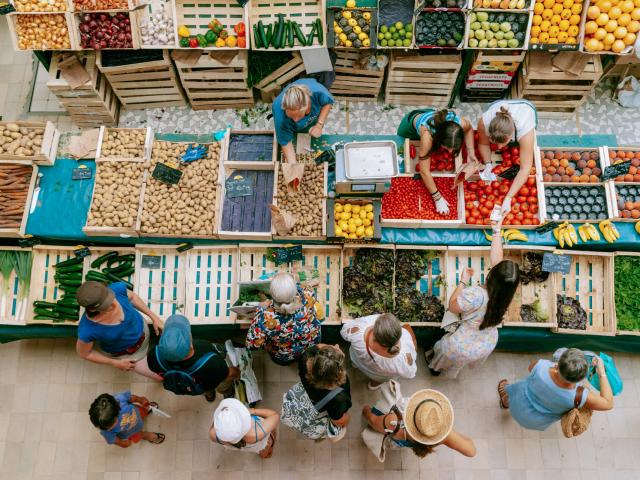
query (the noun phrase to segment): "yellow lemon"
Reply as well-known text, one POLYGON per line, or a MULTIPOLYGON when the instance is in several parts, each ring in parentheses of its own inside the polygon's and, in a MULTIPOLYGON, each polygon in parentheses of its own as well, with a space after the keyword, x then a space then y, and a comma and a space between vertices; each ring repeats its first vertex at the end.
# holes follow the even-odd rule
POLYGON ((372 227, 369 227, 365 228, 365 236, 368 237, 373 237, 374 233, 374 229, 372 227))
POLYGON ((334 211, 339 213, 343 211, 343 205, 339 203, 336 203, 334 207, 334 211))
POLYGON ((338 222, 339 227, 343 230, 347 230, 348 228, 348 223, 346 221, 342 220, 338 222))
POLYGON ((541 24, 542 20, 542 17, 539 15, 534 15, 533 18, 533 25, 537 26, 541 24))
POLYGON ((371 226, 371 220, 370 220, 366 218, 364 219, 363 220, 363 225, 366 227, 371 226))
POLYGON ((346 4, 344 5, 348 8, 355 8, 356 6, 356 1, 354 0, 347 0, 346 4))
POLYGON ((352 210, 352 205, 350 204, 346 204, 343 206, 343 210, 346 212, 351 212, 352 210))
POLYGON ((353 205, 351 211, 355 214, 359 214, 359 213, 361 209, 360 205, 353 205))
POLYGON ((362 219, 358 217, 359 218, 355 218, 354 223, 357 226, 361 226, 363 222, 362 223, 362 219))
POLYGON ((357 234, 360 238, 365 232, 365 227, 361 226, 358 226, 356 230, 356 236, 357 234))
POLYGON ((335 232, 336 236, 341 236, 343 234, 343 230, 338 226, 336 224, 335 228, 335 232))
POLYGON ((576 25, 580 24, 581 20, 581 19, 580 15, 576 14, 573 14, 569 19, 570 24, 572 25, 576 25))
POLYGON ((536 3, 534 7, 534 14, 541 15, 544 9, 544 5, 541 3, 536 3))
POLYGON ((364 207, 367 212, 372 212, 373 210, 373 205, 371 204, 366 204, 365 207, 364 207))
POLYGON ((577 37, 579 33, 579 27, 575 25, 571 25, 568 30, 567 32, 569 37, 577 37))
POLYGON ((580 14, 582 11, 582 4, 580 3, 574 3, 574 4, 571 8, 571 12, 574 14, 580 14))
POLYGON ((352 224, 351 223, 348 227, 348 232, 351 234, 356 232, 356 226, 352 224))
POLYGON ((367 214, 367 219, 369 220, 373 220, 374 216, 372 211, 368 211, 367 214))
POLYGON ((553 13, 559 15, 563 10, 563 5, 560 3, 556 3, 552 8, 553 13))
POLYGON ((358 214, 361 219, 366 219, 367 215, 367 212, 364 210, 360 210, 359 214, 358 214))
POLYGON ((350 213, 346 212, 342 212, 340 215, 342 220, 349 220, 351 217, 350 213))

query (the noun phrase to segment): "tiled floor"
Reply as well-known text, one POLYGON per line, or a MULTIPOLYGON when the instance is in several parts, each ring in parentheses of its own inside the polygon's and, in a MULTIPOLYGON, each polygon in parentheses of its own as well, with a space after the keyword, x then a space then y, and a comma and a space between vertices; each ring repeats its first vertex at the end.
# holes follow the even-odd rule
MULTIPOLYGON (((478 453, 474 459, 467 459, 442 446, 421 462, 411 451, 391 452, 385 464, 380 464, 362 444, 360 412, 363 403, 375 397, 366 388, 364 376, 350 368, 353 404, 347 438, 337 444, 304 440, 287 427, 281 426, 273 459, 262 460, 256 455, 230 452, 208 441, 207 433, 214 407, 201 397, 179 397, 163 391, 161 386, 127 373, 82 361, 77 357, 72 340, 42 340, 17 342, 0 346, 0 478, 8 480, 36 479, 41 480, 217 480, 380 479, 417 479, 610 480, 640 479, 640 357, 615 355, 625 385, 613 411, 594 415, 590 430, 576 439, 565 439, 557 426, 542 433, 523 430, 498 407, 495 389, 498 378, 523 376, 531 355, 494 353, 481 369, 467 370, 455 381, 435 379, 428 374, 421 361, 416 379, 402 383, 405 395, 425 387, 440 389, 450 398, 455 409, 455 428, 475 439, 478 453), (140 444, 127 449, 106 445, 89 421, 87 413, 90 402, 100 393, 129 389, 159 402, 160 407, 172 415, 172 419, 148 418, 149 430, 165 432, 167 439, 163 445, 140 444)), ((263 390, 264 406, 279 409, 283 392, 298 379, 293 367, 277 367, 258 353, 255 359, 255 370, 263 390)))

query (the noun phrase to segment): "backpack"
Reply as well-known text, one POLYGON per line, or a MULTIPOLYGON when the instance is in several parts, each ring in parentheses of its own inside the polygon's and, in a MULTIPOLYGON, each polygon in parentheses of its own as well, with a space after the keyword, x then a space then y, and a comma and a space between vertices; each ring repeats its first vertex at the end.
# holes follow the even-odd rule
POLYGON ((216 354, 209 352, 204 355, 188 370, 180 370, 173 368, 167 368, 162 362, 158 353, 158 349, 156 346, 155 353, 157 362, 164 372, 163 379, 163 385, 165 389, 172 392, 177 395, 190 395, 195 396, 203 394, 204 390, 203 386, 197 383, 193 376, 195 373, 205 365, 207 361, 216 354))

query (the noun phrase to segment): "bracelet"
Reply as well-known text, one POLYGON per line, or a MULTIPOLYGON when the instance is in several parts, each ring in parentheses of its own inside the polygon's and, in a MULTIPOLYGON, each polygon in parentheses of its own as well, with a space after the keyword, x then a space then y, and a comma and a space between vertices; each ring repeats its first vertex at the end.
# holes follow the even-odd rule
POLYGON ((462 286, 467 287, 467 285, 464 281, 460 281, 459 284, 460 285, 464 285, 462 286))
POLYGON ((322 127, 323 125, 324 127, 324 122, 319 120, 315 123, 318 124, 322 127))
POLYGON ((430 192, 430 196, 431 195, 433 200, 436 201, 441 199, 442 197, 441 193, 437 190, 434 193, 430 192))

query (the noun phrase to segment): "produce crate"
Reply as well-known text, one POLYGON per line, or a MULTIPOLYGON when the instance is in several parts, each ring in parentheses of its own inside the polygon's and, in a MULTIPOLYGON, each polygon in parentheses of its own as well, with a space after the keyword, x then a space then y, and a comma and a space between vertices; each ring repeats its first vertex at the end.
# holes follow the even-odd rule
MULTIPOLYGON (((102 213, 107 213, 107 209, 111 206, 103 203, 97 205, 94 202, 96 201, 95 194, 95 183, 92 192, 90 206, 88 211, 86 223, 82 230, 87 236, 95 236, 134 237, 138 237, 140 216, 142 211, 143 202, 148 172, 144 169, 141 174, 141 185, 137 209, 137 213, 131 226, 107 226, 89 225, 89 216, 94 208, 98 209, 102 213)), ((96 160, 96 171, 95 176, 97 181, 100 175, 101 166, 108 164, 131 163, 143 165, 144 160, 115 159, 113 160, 96 160)))
MULTIPOLYGON (((430 49, 459 50, 463 49, 464 43, 464 34, 466 26, 466 12, 459 8, 448 8, 444 9, 438 8, 424 8, 418 15, 415 20, 414 39, 416 47, 422 49, 430 49), (460 40, 454 45, 439 45, 437 40, 435 40, 436 44, 430 43, 422 37, 429 37, 422 32, 429 31, 429 26, 431 23, 426 19, 434 15, 438 16, 440 19, 445 18, 448 20, 455 18, 461 23, 462 32, 458 31, 450 32, 451 40, 455 41, 454 34, 460 35, 460 40)), ((441 39, 446 42, 446 37, 441 39)))
POLYGON ((140 157, 128 157, 131 161, 146 160, 150 159, 153 140, 153 132, 150 127, 142 128, 109 128, 102 126, 99 132, 98 140, 95 157, 98 160, 116 160, 124 158, 122 157, 103 156, 103 146, 106 136, 110 133, 124 131, 134 131, 145 132, 145 143, 141 147, 143 151, 143 155, 140 157))
POLYGON ((327 238, 329 242, 338 243, 356 243, 379 242, 382 237, 382 232, 381 228, 382 224, 381 213, 382 206, 380 198, 356 198, 340 197, 339 199, 327 199, 327 222, 326 226, 327 238), (345 203, 362 205, 373 204, 373 224, 374 232, 373 237, 354 239, 349 239, 336 235, 335 224, 335 203, 345 203))
POLYGON ((522 6, 517 5, 512 8, 510 7, 501 7, 502 0, 469 0, 467 4, 467 9, 478 9, 494 11, 504 13, 506 14, 516 12, 529 11, 533 10, 534 4, 534 0, 526 0, 522 6))
POLYGON ((128 16, 131 28, 131 47, 120 48, 106 47, 101 49, 83 48, 82 45, 80 26, 82 22, 82 16, 88 12, 78 13, 72 13, 72 28, 71 33, 75 38, 74 42, 77 47, 77 50, 88 51, 103 51, 107 50, 120 51, 128 51, 140 49, 140 41, 138 23, 138 10, 133 10, 119 9, 99 12, 95 12, 93 14, 104 13, 110 16, 115 16, 120 13, 122 13, 128 16))
MULTIPOLYGON (((295 20, 301 27, 302 32, 306 39, 312 29, 316 19, 320 18, 323 33, 327 32, 327 24, 324 0, 250 0, 249 13, 249 23, 247 26, 247 36, 253 35, 253 28, 260 20, 265 27, 277 21, 279 14, 284 14, 286 19, 295 20)), ((305 49, 318 48, 325 45, 325 41, 320 43, 316 35, 312 46, 300 46, 297 40, 293 49, 287 46, 279 50, 301 50, 305 49)), ((256 48, 254 41, 253 44, 253 50, 276 50, 272 45, 268 48, 256 48)))
POLYGON ((558 328, 553 330, 559 333, 607 335, 615 335, 616 331, 614 296, 614 280, 613 253, 607 252, 591 252, 562 250, 554 253, 573 256, 569 274, 559 274, 556 283, 556 294, 577 298, 587 315, 586 330, 579 330, 568 328, 558 328))
POLYGON ((177 48, 179 45, 178 28, 178 24, 175 0, 146 0, 147 4, 145 9, 139 10, 138 15, 138 26, 140 30, 140 48, 145 49, 158 49, 177 48), (155 21, 152 16, 157 13, 164 15, 165 18, 170 18, 173 23, 172 35, 170 35, 165 45, 149 43, 145 42, 142 32, 143 28, 150 23, 155 21))
MULTIPOLYGON (((48 320, 35 320, 33 301, 40 301, 55 302, 63 296, 64 291, 58 288, 54 278, 55 274, 55 270, 52 266, 58 263, 75 257, 73 252, 77 247, 38 245, 33 248, 33 259, 30 290, 27 308, 26 323, 29 324, 77 325, 83 311, 81 310, 77 318, 70 318, 55 322, 48 320)), ((87 269, 84 261, 83 274, 86 274, 87 269)))
POLYGON ((589 148, 567 147, 544 147, 534 149, 534 160, 538 180, 552 185, 560 182, 577 184, 598 183, 602 181, 601 176, 605 169, 609 164, 608 157, 603 147, 589 148), (565 154, 563 158, 555 158, 559 154, 565 154), (585 162, 585 166, 579 167, 585 162), (560 179, 556 176, 560 174, 560 179))
MULTIPOLYGON (((342 250, 339 246, 317 245, 302 245, 303 260, 295 262, 289 266, 285 264, 277 266, 270 259, 268 255, 268 249, 286 246, 282 244, 269 244, 240 244, 238 262, 238 282, 256 281, 276 273, 287 272, 300 276, 301 271, 308 276, 316 271, 318 275, 318 284, 312 287, 316 291, 317 298, 324 310, 324 319, 323 324, 328 325, 340 324, 340 310, 342 250)), ((317 283, 312 281, 311 284, 317 283)))
MULTIPOLYGON (((85 266, 85 275, 91 270, 101 272, 103 268, 108 267, 108 264, 104 264, 98 268, 91 267, 92 262, 103 255, 111 252, 115 252, 119 255, 128 255, 133 254, 134 256, 137 250, 133 247, 129 247, 117 245, 113 245, 111 246, 92 246, 88 247, 90 250, 90 254, 86 257, 84 262, 85 266)), ((120 278, 134 284, 135 272, 133 274, 120 278)))
POLYGON ((511 89, 511 98, 523 98, 533 103, 540 114, 552 117, 563 117, 574 114, 577 110, 586 100, 598 83, 602 75, 601 59, 597 56, 592 56, 582 74, 577 77, 564 72, 552 66, 551 71, 541 72, 530 70, 527 57, 520 72, 513 82, 511 89))
MULTIPOLYGON (((348 101, 367 102, 377 102, 379 96, 381 91, 385 73, 385 69, 378 71, 364 69, 358 64, 362 54, 357 50, 336 50, 337 59, 336 64, 334 69, 336 76, 335 80, 331 87, 331 92, 336 99, 348 101)), ((367 51, 366 55, 375 54, 375 51, 367 51)))
POLYGON ((209 29, 208 24, 214 20, 218 20, 230 36, 235 36, 234 27, 238 22, 244 22, 246 29, 246 47, 217 47, 214 45, 207 46, 202 50, 219 50, 234 49, 247 50, 250 48, 249 9, 249 2, 243 7, 235 0, 206 0, 202 1, 184 0, 175 0, 176 4, 177 25, 184 25, 189 29, 191 36, 195 36, 199 34, 204 35, 209 29))
POLYGON ((299 53, 293 51, 293 58, 285 64, 264 78, 254 86, 260 93, 262 101, 266 103, 272 103, 285 85, 297 79, 300 75, 305 73, 305 67, 302 59, 299 53))
MULTIPOLYGON (((429 219, 407 218, 392 218, 384 216, 384 208, 382 213, 381 222, 382 226, 386 228, 452 228, 459 227, 464 223, 465 215, 465 208, 464 193, 462 185, 457 185, 456 190, 457 207, 450 205, 451 211, 455 211, 457 219, 429 219)), ((450 179, 452 183, 455 178, 455 174, 447 174, 433 173, 433 179, 450 179)), ((414 174, 405 174, 398 177, 400 179, 413 179, 414 174)), ((418 210, 422 209, 422 197, 418 197, 418 210)), ((414 182, 423 182, 419 178, 414 182)), ((406 201, 416 201, 411 198, 406 201)), ((383 195, 383 204, 386 198, 383 195)), ((429 197, 427 200, 433 203, 429 197)), ((393 188, 393 178, 392 180, 392 190, 393 188)), ((425 204, 425 211, 427 206, 425 204)))
POLYGON ((379 0, 378 7, 377 33, 380 34, 380 26, 385 26, 390 27, 397 22, 401 22, 405 25, 411 25, 412 29, 412 33, 409 45, 394 46, 382 45, 380 40, 376 40, 379 47, 393 49, 409 49, 414 47, 415 41, 416 19, 414 15, 414 10, 420 1, 410 0, 379 0))
MULTIPOLYGON (((7 325, 26 325, 27 313, 30 304, 28 298, 30 291, 26 292, 27 296, 23 299, 19 299, 19 292, 20 284, 14 268, 11 273, 8 280, 8 284, 4 284, 3 279, 0 279, 0 285, 2 285, 0 292, 0 324, 7 325)), ((23 248, 7 246, 0 246, 0 251, 16 251, 31 252, 30 248, 23 248)))
POLYGON ((192 324, 224 324, 233 323, 233 314, 230 309, 237 294, 238 286, 238 245, 216 245, 214 246, 197 246, 187 252, 186 265, 186 294, 185 315, 192 324))
MULTIPOLYGON (((420 141, 405 139, 404 148, 404 173, 409 174, 414 174, 419 172, 418 163, 419 165, 419 150, 420 141), (411 148, 414 148, 415 152, 413 157, 411 157, 411 148)), ((431 158, 431 172, 436 174, 449 173, 453 174, 461 168, 463 163, 462 152, 460 152, 453 160, 453 164, 452 168, 437 169, 435 164, 442 161, 449 163, 451 159, 444 159, 431 158)), ((437 151, 435 155, 440 155, 442 151, 437 151)))
POLYGON ((278 147, 275 134, 272 130, 229 130, 226 135, 223 149, 223 162, 224 168, 228 171, 235 169, 268 170, 273 170, 277 159, 278 147))
POLYGON ((622 330, 620 326, 621 321, 616 298, 623 293, 619 291, 621 285, 627 288, 626 295, 631 294, 634 298, 637 298, 637 291, 634 291, 638 282, 628 278, 623 272, 620 276, 620 280, 618 283, 618 273, 619 271, 617 263, 618 258, 623 257, 630 259, 636 259, 640 254, 636 252, 614 252, 614 300, 613 307, 614 320, 616 327, 617 335, 640 336, 640 330, 622 330))
MULTIPOLYGON (((358 7, 351 9, 343 7, 332 7, 327 8, 327 34, 328 38, 327 42, 327 46, 336 50, 345 49, 357 50, 364 49, 376 48, 377 42, 377 25, 378 17, 376 8, 364 7, 358 7), (363 20, 366 12, 369 16, 368 24, 369 28, 368 37, 364 37, 361 41, 358 34, 357 40, 354 35, 350 41, 356 45, 349 45, 335 33, 334 22, 339 22, 343 20, 342 12, 351 12, 351 18, 354 18, 354 11, 362 15, 363 20)), ((353 29, 356 25, 348 25, 353 29)), ((342 26, 339 28, 346 28, 346 26, 342 26)), ((367 25, 365 18, 365 25, 367 25)), ((356 32, 349 32, 354 34, 356 32)))
POLYGON ((246 51, 241 51, 230 63, 226 64, 212 58, 205 51, 196 65, 188 65, 179 61, 175 61, 181 83, 194 110, 221 109, 237 109, 254 107, 253 90, 247 86, 248 64, 248 55, 246 51))
POLYGON ((616 221, 627 222, 637 222, 640 218, 640 184, 629 182, 615 182, 607 185, 612 211, 612 216, 616 221), (631 208, 626 208, 630 206, 624 204, 628 202, 632 202, 631 208))
MULTIPOLYGON (((26 230, 32 198, 38 176, 38 165, 31 165, 32 170, 26 195, 24 207, 22 214, 22 219, 19 227, 0 227, 0 237, 15 238, 24 237, 26 233, 26 230)), ((4 196, 3 191, 3 187, 0 187, 0 200, 4 196)), ((27 165, 17 164, 18 166, 25 167, 30 167, 27 165)), ((2 170, 3 164, 0 164, 0 171, 2 170)), ((4 165, 9 165, 9 162, 5 162, 4 165)), ((2 218, 2 212, 0 212, 0 218, 2 218)), ((8 194, 10 192, 4 192, 8 194)))
POLYGON ((65 0, 61 0, 49 2, 39 2, 36 0, 20 0, 16 1, 8 2, 14 7, 16 12, 21 13, 57 13, 70 11, 72 2, 65 0))
POLYGON ((75 12, 99 12, 123 10, 134 10, 138 5, 136 0, 120 0, 114 1, 114 0, 102 2, 98 0, 92 0, 91 8, 87 8, 75 0, 69 0, 71 6, 71 10, 75 12))
POLYGON ((57 96, 61 105, 69 114, 76 125, 82 128, 98 128, 103 125, 114 126, 118 123, 120 103, 104 75, 100 73, 96 65, 94 53, 79 53, 78 57, 91 79, 78 88, 72 89, 62 76, 59 69, 59 62, 63 59, 62 54, 53 54, 49 70, 50 80, 46 83, 49 90, 57 96))
POLYGON ((452 97, 457 77, 462 64, 460 54, 443 55, 402 54, 395 51, 391 53, 388 76, 386 82, 384 102, 388 104, 413 105, 431 105, 435 107, 443 107, 448 105, 452 97))
POLYGON ((608 166, 617 164, 626 161, 630 162, 630 167, 636 167, 635 173, 630 173, 635 171, 630 169, 629 173, 634 178, 620 176, 613 179, 617 183, 631 183, 636 184, 640 183, 640 146, 610 147, 603 147, 603 156, 608 166), (622 158, 624 154, 624 159, 622 158))
POLYGON ((517 71, 524 60, 526 56, 526 52, 519 52, 516 50, 478 50, 471 68, 473 70, 488 72, 513 72, 517 71))
POLYGON ((278 170, 278 164, 271 170, 246 168, 228 170, 221 165, 220 186, 220 201, 216 221, 218 236, 222 239, 261 240, 271 240, 272 236, 271 229, 271 212, 269 205, 274 203, 278 170), (236 175, 253 178, 253 192, 249 195, 236 197, 232 199, 228 198, 226 183, 228 179, 236 175))
POLYGON ((474 9, 472 13, 488 13, 490 18, 492 14, 512 14, 517 15, 519 19, 521 19, 526 16, 526 22, 518 22, 518 24, 525 27, 523 40, 520 40, 517 47, 500 46, 492 47, 476 45, 477 46, 470 46, 471 34, 472 15, 467 16, 467 21, 465 31, 465 36, 464 49, 481 49, 509 51, 510 50, 527 50, 529 45, 530 33, 533 17, 532 11, 526 10, 511 10, 489 9, 474 9))
POLYGON ((185 314, 185 308, 186 272, 187 258, 186 254, 179 253, 176 249, 178 245, 150 245, 138 244, 136 248, 135 275, 134 279, 135 291, 147 304, 151 311, 161 318, 165 319, 174 314, 185 314))
POLYGON ((66 50, 71 51, 79 49, 76 36, 74 31, 73 14, 68 12, 63 13, 12 13, 6 15, 9 32, 14 50, 19 51, 48 50, 52 49, 51 45, 43 42, 36 48, 21 48, 20 43, 20 35, 21 27, 18 25, 19 19, 24 19, 35 20, 35 17, 47 16, 47 18, 56 17, 64 18, 69 39, 69 48, 56 50, 66 50))
POLYGON ((543 182, 538 190, 543 192, 540 205, 541 221, 551 220, 556 221, 569 221, 573 223, 591 222, 604 220, 613 218, 614 213, 609 192, 605 185, 599 184, 594 184, 584 185, 568 183, 557 183, 546 185, 543 182), (568 214, 564 209, 562 212, 556 212, 554 207, 549 204, 549 197, 552 195, 560 199, 555 203, 558 205, 562 204, 573 205, 577 211, 572 212, 568 214), (591 212, 591 205, 593 205, 593 200, 596 196, 602 199, 600 203, 604 203, 602 213, 595 213, 591 212), (571 193, 572 189, 578 191, 577 196, 571 193), (589 211, 585 212, 583 207, 589 207, 589 211))
MULTIPOLYGON (((572 24, 565 32, 567 36, 564 39, 557 37, 558 43, 554 44, 550 43, 544 43, 539 40, 543 33, 540 28, 538 31, 540 32, 534 41, 534 31, 532 26, 531 37, 529 45, 530 50, 534 51, 538 50, 554 52, 563 51, 573 51, 578 50, 579 46, 583 41, 584 32, 584 28, 581 28, 580 24, 572 24), (569 43, 570 38, 576 39, 573 43, 569 43), (558 41, 562 39, 562 44, 558 41)), ((579 5, 582 11, 586 9, 584 0, 578 0, 568 8, 564 8, 560 13, 561 20, 555 21, 552 20, 550 28, 554 26, 559 27, 560 23, 562 19, 571 20, 574 15, 581 19, 581 12, 574 14, 575 6, 579 5), (567 11, 570 16, 567 17, 567 11)), ((544 6, 543 0, 535 0, 532 4, 532 8, 538 3, 544 6)))
POLYGON ((12 124, 17 125, 20 129, 25 128, 29 131, 28 135, 34 131, 43 130, 41 144, 38 149, 39 151, 32 155, 19 155, 6 153, 2 153, 2 149, 0 147, 0 164, 7 159, 11 163, 32 163, 43 166, 53 165, 55 163, 60 133, 52 122, 40 122, 18 121, 12 122, 4 121, 0 123, 0 137, 2 131, 9 132, 6 128, 8 124, 12 124))
MULTIPOLYGON (((588 8, 596 3, 589 0, 585 0, 582 13, 582 17, 580 27, 580 37, 579 42, 580 46, 579 50, 585 53, 610 55, 623 56, 630 55, 634 52, 635 40, 633 45, 626 45, 621 52, 614 52, 613 50, 589 51, 585 48, 585 43, 591 36, 588 37, 585 30, 585 26, 588 20, 587 14, 588 8)), ((634 2, 634 8, 631 12, 637 10, 638 6, 637 2, 634 2)))
POLYGON ((171 106, 184 106, 187 102, 167 49, 155 52, 145 51, 134 53, 96 52, 96 64, 99 69, 106 77, 113 90, 124 107, 129 110, 135 110, 151 108, 163 108, 171 106))

